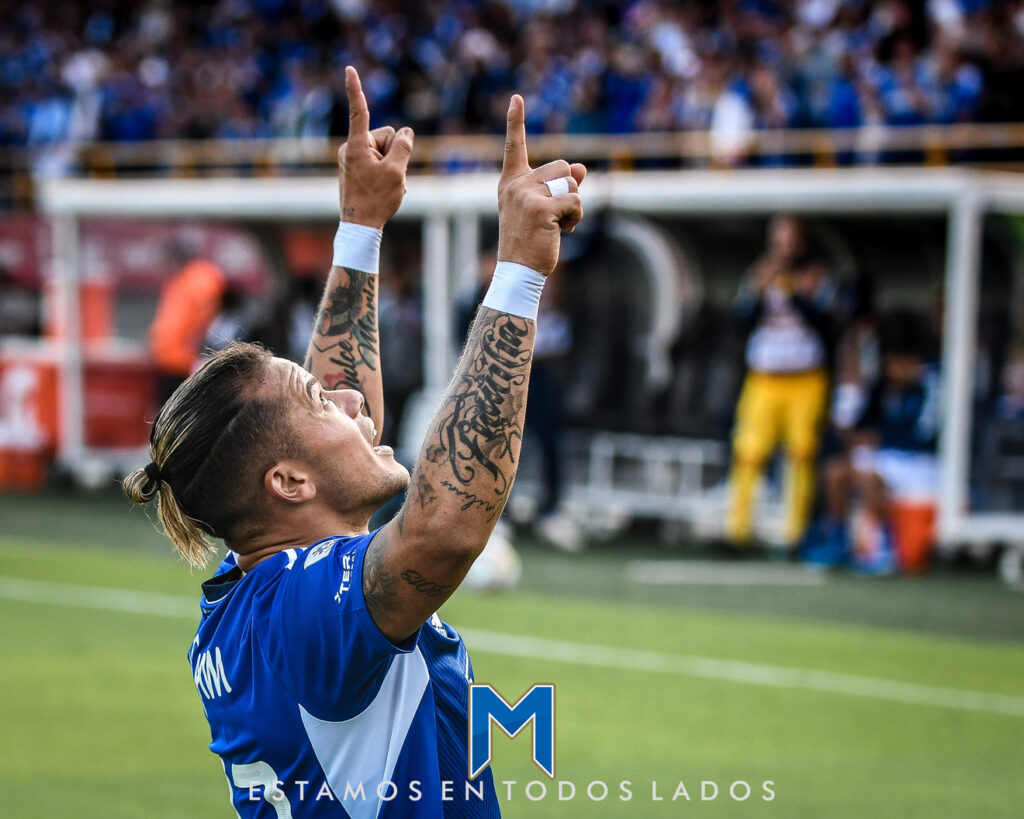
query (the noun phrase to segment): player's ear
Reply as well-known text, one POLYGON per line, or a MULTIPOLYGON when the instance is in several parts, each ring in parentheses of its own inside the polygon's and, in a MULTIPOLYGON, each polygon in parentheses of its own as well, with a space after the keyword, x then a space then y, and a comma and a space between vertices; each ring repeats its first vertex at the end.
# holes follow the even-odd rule
POLYGON ((296 461, 287 460, 274 463, 264 474, 264 487, 266 491, 272 498, 290 503, 302 503, 313 499, 316 494, 316 487, 309 470, 296 461))

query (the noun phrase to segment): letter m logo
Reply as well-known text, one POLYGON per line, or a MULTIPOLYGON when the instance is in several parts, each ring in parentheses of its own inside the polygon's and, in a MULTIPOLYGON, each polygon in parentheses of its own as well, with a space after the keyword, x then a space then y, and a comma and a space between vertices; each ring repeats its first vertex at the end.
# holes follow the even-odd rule
POLYGON ((469 779, 475 779, 490 764, 492 757, 492 741, 491 722, 496 723, 508 737, 513 738, 529 723, 533 721, 533 760, 550 778, 554 779, 554 684, 535 684, 511 707, 494 688, 486 684, 471 684, 469 692, 469 779))

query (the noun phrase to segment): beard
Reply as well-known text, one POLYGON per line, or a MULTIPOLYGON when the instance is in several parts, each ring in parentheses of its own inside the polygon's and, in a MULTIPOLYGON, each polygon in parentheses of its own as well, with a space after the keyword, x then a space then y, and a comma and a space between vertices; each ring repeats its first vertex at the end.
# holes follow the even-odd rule
POLYGON ((377 494, 372 502, 374 510, 401 493, 405 492, 409 487, 411 479, 409 470, 403 465, 395 461, 395 469, 387 473, 387 479, 381 481, 379 494, 377 494))
POLYGON ((327 476, 324 489, 329 506, 337 512, 345 514, 364 513, 368 519, 381 506, 407 489, 410 483, 410 474, 407 468, 395 460, 381 458, 380 469, 370 473, 362 472, 356 476, 335 461, 320 465, 320 472, 327 476))

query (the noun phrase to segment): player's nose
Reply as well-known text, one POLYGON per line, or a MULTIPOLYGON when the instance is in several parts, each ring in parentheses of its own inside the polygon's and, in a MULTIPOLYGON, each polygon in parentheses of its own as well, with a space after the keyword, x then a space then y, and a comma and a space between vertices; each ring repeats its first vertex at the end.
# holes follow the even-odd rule
POLYGON ((354 419, 360 414, 365 402, 364 396, 358 390, 350 389, 332 391, 330 395, 330 399, 339 406, 340 409, 354 419))

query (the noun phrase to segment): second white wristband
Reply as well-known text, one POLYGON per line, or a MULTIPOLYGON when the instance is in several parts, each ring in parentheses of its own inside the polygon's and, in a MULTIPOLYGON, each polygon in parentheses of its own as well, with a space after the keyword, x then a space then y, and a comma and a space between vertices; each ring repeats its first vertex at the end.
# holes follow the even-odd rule
POLYGON ((538 314, 540 301, 546 277, 542 274, 524 265, 506 261, 498 261, 491 282, 482 303, 484 307, 535 320, 538 314))
POLYGON ((379 259, 382 230, 356 223, 340 222, 334 241, 332 266, 374 274, 379 274, 379 259))

